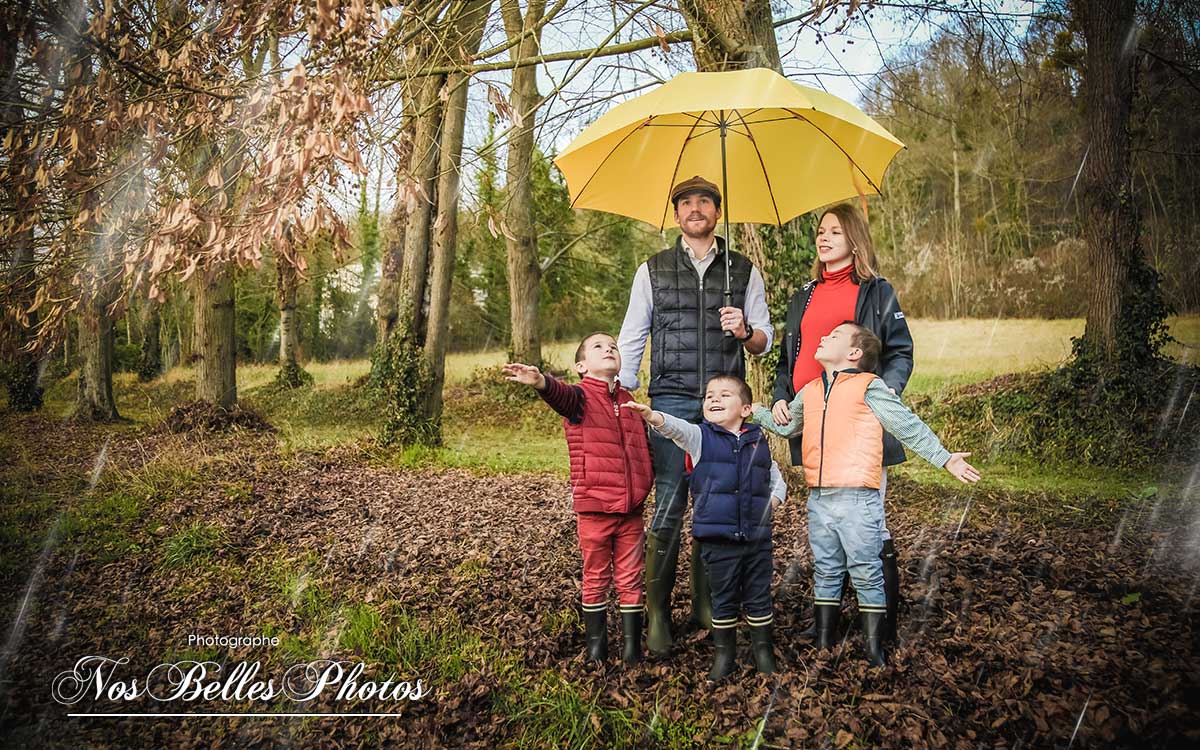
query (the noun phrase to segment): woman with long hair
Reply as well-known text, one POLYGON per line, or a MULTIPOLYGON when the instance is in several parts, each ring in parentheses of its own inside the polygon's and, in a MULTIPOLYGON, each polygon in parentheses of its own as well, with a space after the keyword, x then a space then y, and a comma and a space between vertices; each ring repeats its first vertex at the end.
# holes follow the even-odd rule
MULTIPOLYGON (((824 372, 813 356, 821 338, 845 321, 852 321, 871 330, 883 343, 876 373, 895 394, 901 395, 913 369, 913 341, 893 287, 880 275, 867 221, 861 212, 851 204, 839 204, 824 211, 816 233, 817 254, 812 279, 791 298, 781 339, 782 350, 773 392, 773 416, 780 426, 791 420, 788 405, 800 388, 824 372)), ((882 531, 884 542, 880 555, 883 565, 887 613, 884 622, 884 641, 895 640, 899 591, 899 574, 894 544, 885 522, 882 531)), ((885 431, 883 439, 883 465, 879 498, 882 505, 886 491, 887 467, 907 460, 901 444, 885 431)), ((789 440, 793 465, 801 465, 801 438, 789 440)), ((879 517, 887 519, 881 507, 879 517)))

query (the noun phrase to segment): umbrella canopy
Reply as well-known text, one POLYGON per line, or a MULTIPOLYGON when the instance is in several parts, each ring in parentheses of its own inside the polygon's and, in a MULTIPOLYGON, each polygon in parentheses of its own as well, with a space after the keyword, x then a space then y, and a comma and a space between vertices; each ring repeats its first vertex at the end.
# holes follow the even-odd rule
POLYGON ((758 68, 738 71, 683 73, 648 93, 618 105, 585 129, 554 161, 566 178, 573 207, 600 210, 640 219, 663 229, 674 221, 668 194, 675 184, 696 174, 721 184, 723 165, 727 170, 722 207, 726 221, 779 224, 810 210, 861 194, 878 193, 887 166, 903 145, 896 137, 852 104, 819 90, 793 83, 770 69, 758 68), (720 133, 726 131, 724 153, 720 133))

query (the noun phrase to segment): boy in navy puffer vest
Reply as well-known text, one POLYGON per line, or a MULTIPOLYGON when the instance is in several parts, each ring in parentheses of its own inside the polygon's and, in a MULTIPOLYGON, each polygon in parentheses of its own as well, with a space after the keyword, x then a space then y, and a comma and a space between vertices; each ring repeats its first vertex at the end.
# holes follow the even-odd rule
POLYGON ((542 398, 563 417, 570 460, 573 506, 577 520, 578 539, 583 559, 582 604, 589 660, 604 661, 607 657, 607 596, 613 582, 618 592, 624 635, 623 660, 633 664, 640 659, 643 610, 644 554, 643 506, 654 479, 646 428, 636 415, 618 407, 633 398, 616 380, 622 362, 616 340, 607 333, 592 333, 583 340, 575 353, 575 369, 582 379, 579 385, 567 385, 529 365, 510 363, 503 368, 506 379, 534 387, 542 398))
POLYGON ((773 566, 771 527, 773 512, 786 497, 786 485, 777 464, 771 459, 766 437, 758 425, 746 422, 754 405, 750 388, 740 377, 718 376, 707 381, 703 406, 704 420, 699 426, 630 401, 622 407, 639 412, 647 423, 686 452, 691 469, 690 486, 693 497, 693 536, 707 570, 712 591, 714 662, 708 678, 717 682, 733 672, 736 653, 736 629, 739 613, 744 609, 750 627, 755 667, 762 674, 775 672, 772 631, 773 607, 770 589, 773 566))

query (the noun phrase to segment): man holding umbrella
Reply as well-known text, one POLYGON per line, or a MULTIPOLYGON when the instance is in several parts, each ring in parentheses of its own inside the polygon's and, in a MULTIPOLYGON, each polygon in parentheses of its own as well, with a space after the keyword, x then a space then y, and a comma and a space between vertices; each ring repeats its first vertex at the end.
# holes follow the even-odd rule
MULTIPOLYGON (((631 390, 639 387, 638 372, 648 337, 652 341, 649 395, 653 409, 699 424, 705 383, 713 376, 727 374, 745 377, 744 350, 757 356, 770 349, 773 337, 762 275, 745 256, 731 251, 726 259, 725 241, 714 233, 721 214, 722 195, 717 185, 697 175, 674 186, 669 196, 682 233, 673 246, 656 254, 636 270, 629 304, 618 342, 623 362, 620 383, 631 390)), ((688 495, 684 453, 669 440, 652 432, 656 502, 647 537, 646 572, 647 648, 656 655, 667 655, 671 646, 670 600, 675 580, 683 517, 688 495)), ((707 577, 697 549, 693 546, 691 562, 692 619, 703 629, 711 628, 711 599, 707 577)))

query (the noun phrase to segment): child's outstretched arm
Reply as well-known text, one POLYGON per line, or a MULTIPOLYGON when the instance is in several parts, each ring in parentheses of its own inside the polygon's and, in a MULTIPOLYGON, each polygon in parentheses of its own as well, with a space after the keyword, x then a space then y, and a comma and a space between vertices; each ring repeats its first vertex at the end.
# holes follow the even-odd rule
POLYGON ((755 403, 750 419, 768 431, 785 438, 791 438, 799 435, 803 428, 803 396, 798 392, 788 406, 791 418, 787 424, 781 425, 776 421, 772 410, 755 403))
POLYGON ((690 455, 694 464, 700 460, 702 441, 702 434, 699 426, 665 413, 652 410, 649 406, 635 402, 629 401, 620 406, 635 411, 642 417, 645 422, 662 435, 671 440, 680 448, 690 455))
POLYGON ((506 380, 533 387, 547 404, 562 416, 572 422, 580 422, 583 416, 584 395, 581 387, 564 384, 552 376, 543 375, 537 367, 518 363, 507 363, 502 369, 506 380))
POLYGON ((546 378, 537 367, 520 363, 507 363, 501 368, 506 380, 523 384, 534 388, 539 391, 545 390, 546 384, 546 378))
POLYGON ((945 469, 963 483, 974 483, 980 479, 979 471, 965 461, 969 453, 951 453, 943 447, 936 434, 893 393, 881 379, 874 379, 865 393, 865 401, 885 429, 894 436, 905 446, 935 466, 945 469))

